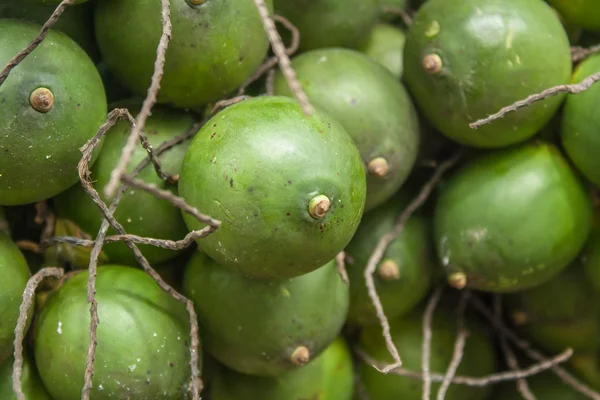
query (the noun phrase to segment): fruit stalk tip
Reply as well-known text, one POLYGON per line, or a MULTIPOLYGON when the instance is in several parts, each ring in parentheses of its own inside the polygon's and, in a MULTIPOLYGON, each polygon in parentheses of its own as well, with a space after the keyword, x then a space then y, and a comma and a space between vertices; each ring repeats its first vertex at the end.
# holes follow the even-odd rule
POLYGON ((54 96, 51 90, 43 87, 41 87, 36 89, 31 93, 30 98, 30 103, 33 109, 41 113, 45 113, 51 110, 54 104, 54 96))
POLYGON ((461 272, 457 272, 448 276, 448 281, 449 285, 455 288, 460 290, 465 288, 467 284, 467 275, 461 272))
POLYGON ((299 365, 303 365, 307 364, 310 360, 310 351, 307 347, 303 346, 298 346, 300 347, 295 348, 291 355, 290 359, 294 364, 299 365))
POLYGON ((323 195, 319 195, 310 200, 309 206, 309 213, 312 217, 316 219, 320 219, 324 217, 328 211, 331 205, 331 202, 327 196, 323 195))
POLYGON ((380 265, 377 271, 379 276, 383 280, 396 280, 400 278, 400 273, 398 265, 392 260, 384 260, 380 265))
POLYGON ((389 170, 389 165, 386 159, 382 157, 378 157, 371 160, 368 165, 368 170, 369 174, 382 178, 388 174, 389 170))

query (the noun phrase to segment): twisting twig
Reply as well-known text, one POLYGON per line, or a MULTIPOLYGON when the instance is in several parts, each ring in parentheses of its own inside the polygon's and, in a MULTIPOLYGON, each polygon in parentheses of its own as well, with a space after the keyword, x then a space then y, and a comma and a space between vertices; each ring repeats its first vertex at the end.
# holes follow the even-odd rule
POLYGON ((267 96, 273 96, 274 94, 274 85, 275 71, 276 70, 272 69, 268 71, 266 80, 266 84, 265 88, 267 96))
POLYGON ((213 115, 217 113, 219 111, 229 106, 240 102, 246 100, 250 98, 250 96, 240 95, 230 99, 221 100, 216 103, 215 104, 211 110, 210 114, 213 115))
POLYGON ((282 72, 291 90, 299 102, 305 114, 308 116, 312 115, 313 110, 308 98, 301 86, 295 72, 291 66, 291 62, 289 57, 286 53, 286 49, 278 32, 274 22, 270 15, 264 0, 253 0, 262 19, 263 25, 268 36, 282 72))
POLYGON ((389 322, 385 314, 375 286, 373 275, 386 250, 392 241, 402 233, 406 222, 410 217, 427 199, 432 191, 446 171, 456 164, 462 155, 462 151, 459 151, 452 157, 439 165, 429 180, 421 189, 419 193, 404 210, 397 219, 394 229, 381 237, 375 249, 369 259, 364 272, 365 283, 371 300, 381 325, 387 348, 394 360, 394 363, 387 366, 379 372, 387 373, 394 369, 401 367, 402 363, 398 351, 391 338, 389 322))
POLYGON ((156 102, 161 80, 163 75, 167 49, 172 33, 172 27, 170 13, 170 0, 161 0, 162 10, 161 9, 162 29, 162 34, 157 49, 157 55, 154 66, 154 71, 152 76, 151 83, 139 114, 129 136, 126 144, 123 149, 121 157, 117 165, 112 172, 104 191, 107 197, 112 198, 116 191, 121 177, 125 172, 130 161, 137 141, 145 125, 146 120, 150 116, 152 108, 156 102))
POLYGON ((423 383, 422 400, 430 400, 431 387, 430 360, 430 354, 432 334, 432 321, 434 313, 443 292, 443 286, 436 288, 433 294, 428 301, 423 318, 423 337, 422 344, 421 361, 423 377, 423 383))
MULTIPOLYGON (((492 323, 495 328, 505 334, 506 338, 512 342, 523 351, 530 358, 540 362, 546 361, 546 357, 541 353, 533 348, 530 343, 518 337, 516 333, 506 327, 496 319, 493 313, 476 297, 472 296, 471 300, 472 304, 488 321, 492 323)), ((557 365, 553 365, 551 369, 563 381, 577 391, 591 399, 600 400, 600 394, 581 382, 563 368, 557 365)))
MULTIPOLYGON (((499 337, 501 348, 508 366, 512 370, 518 370, 520 367, 516 357, 509 345, 507 341, 505 333, 501 331, 499 337)), ((536 400, 536 396, 532 393, 526 380, 522 378, 516 381, 517 390, 525 400, 536 400)), ((494 297, 494 314, 499 324, 505 327, 502 317, 502 303, 500 295, 496 294, 494 297)))
POLYGON ((31 277, 28 281, 22 297, 23 299, 19 311, 18 321, 15 329, 14 349, 14 359, 12 375, 13 390, 18 400, 27 400, 23 392, 21 382, 23 362, 23 342, 25 334, 25 329, 27 325, 27 319, 29 310, 33 303, 36 290, 40 283, 47 277, 53 277, 59 279, 64 275, 64 270, 59 268, 43 268, 31 277))
POLYGON ((465 314, 469 296, 471 291, 467 290, 462 293, 462 295, 457 310, 457 325, 458 329, 452 358, 437 395, 436 400, 444 400, 446 394, 450 386, 453 377, 454 377, 462 359, 467 338, 469 333, 465 326, 465 314))
MULTIPOLYGON (((89 164, 92 153, 102 137, 110 127, 108 123, 103 125, 95 137, 86 144, 82 149, 83 156, 78 166, 80 181, 84 189, 101 211, 104 218, 91 255, 88 289, 89 302, 93 303, 90 312, 95 315, 96 320, 90 322, 90 342, 86 364, 86 372, 82 396, 83 400, 88 400, 92 383, 94 361, 95 361, 97 319, 97 305, 94 298, 95 290, 95 274, 97 258, 103 244, 108 224, 121 235, 127 235, 120 223, 114 218, 113 214, 120 198, 128 186, 122 185, 109 209, 89 181, 89 164), (96 255, 95 249, 99 249, 96 255)), ((134 253, 135 258, 145 271, 156 281, 159 286, 177 300, 184 303, 190 317, 191 352, 190 363, 192 380, 191 385, 192 399, 197 400, 202 387, 198 365, 199 351, 198 322, 192 303, 166 283, 162 279, 150 265, 134 243, 126 240, 125 243, 134 253)), ((211 229, 220 222, 201 214, 183 202, 180 206, 193 215, 202 217, 205 223, 209 223, 211 229)), ((145 166, 146 158, 131 175, 135 176, 145 166)), ((164 150, 175 145, 171 143, 167 146, 160 145, 159 149, 164 150)))
POLYGON ((496 120, 504 117, 508 113, 517 111, 519 109, 530 105, 535 102, 543 100, 561 93, 578 94, 588 89, 596 82, 600 79, 600 71, 587 77, 577 84, 571 84, 559 85, 545 90, 539 93, 531 95, 524 99, 517 101, 511 105, 505 107, 493 114, 469 124, 472 129, 477 129, 483 125, 488 124, 496 120))
MULTIPOLYGON (((270 70, 277 65, 279 59, 275 56, 267 59, 259 68, 255 73, 242 84, 238 90, 238 96, 243 95, 247 87, 261 77, 266 72, 270 70)), ((279 15, 274 15, 273 20, 279 22, 283 25, 292 33, 292 41, 289 47, 285 49, 285 53, 289 56, 293 55, 298 49, 300 41, 300 37, 298 29, 287 19, 279 15)))
POLYGON ((29 240, 19 240, 14 243, 20 248, 20 249, 32 252, 37 254, 41 254, 42 252, 41 248, 39 244, 29 240))
POLYGON ((27 47, 22 50, 13 57, 0 72, 0 86, 4 83, 11 71, 38 47, 46 37, 50 28, 56 23, 67 7, 71 6, 76 0, 63 0, 56 8, 47 21, 43 25, 37 37, 30 42, 27 47))
POLYGON ((600 52, 600 44, 587 48, 576 46, 571 47, 571 52, 572 62, 576 63, 583 60, 589 56, 596 53, 600 52))
POLYGON ((338 272, 343 282, 347 285, 349 285, 349 279, 345 266, 345 252, 343 251, 339 253, 338 253, 336 257, 335 258, 338 272))
MULTIPOLYGON (((551 359, 546 359, 526 369, 522 370, 501 372, 482 377, 456 376, 451 380, 451 384, 456 384, 474 387, 483 387, 499 383, 533 376, 550 369, 561 363, 567 361, 573 354, 573 350, 569 348, 551 359)), ((424 376, 422 372, 411 371, 402 368, 391 371, 392 374, 417 380, 423 380, 424 376)), ((361 360, 379 370, 386 365, 377 361, 364 352, 358 349, 354 349, 361 360)), ((437 373, 430 374, 432 382, 443 382, 445 376, 437 373)))

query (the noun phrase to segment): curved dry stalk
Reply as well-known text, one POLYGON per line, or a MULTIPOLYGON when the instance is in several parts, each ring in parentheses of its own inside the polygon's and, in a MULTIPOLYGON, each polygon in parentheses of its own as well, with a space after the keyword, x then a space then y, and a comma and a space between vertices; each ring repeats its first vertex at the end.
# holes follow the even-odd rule
POLYGON ((434 313, 443 292, 443 286, 436 288, 433 294, 430 298, 426 307, 423 319, 423 334, 421 358, 421 368, 423 375, 423 383, 422 400, 430 400, 431 384, 432 383, 430 371, 430 353, 432 333, 432 321, 434 313))
POLYGON ((104 189, 105 195, 110 198, 114 196, 120 181, 121 176, 124 174, 130 162, 136 143, 139 139, 140 134, 143 130, 146 120, 150 116, 152 107, 155 105, 160 87, 160 82, 163 75, 167 49, 172 33, 172 27, 170 13, 170 0, 161 0, 161 8, 162 30, 161 37, 157 49, 157 56, 154 65, 154 70, 151 81, 146 97, 143 102, 141 110, 132 129, 125 146, 122 151, 121 157, 117 165, 112 172, 109 180, 104 189))
POLYGON ((62 0, 60 4, 56 8, 47 21, 43 25, 37 37, 30 42, 27 47, 22 50, 12 58, 0 72, 0 86, 4 83, 12 70, 18 65, 41 44, 46 37, 50 28, 56 23, 67 7, 71 6, 77 0, 62 0))
POLYGON ((291 91, 299 102, 306 116, 312 115, 313 109, 307 96, 303 90, 297 77, 295 72, 291 66, 291 62, 289 57, 286 53, 286 49, 277 30, 274 22, 270 15, 264 0, 253 0, 259 13, 273 50, 277 58, 279 65, 291 91))
POLYGON ((600 44, 598 44, 587 48, 576 46, 571 47, 571 57, 573 64, 581 61, 593 54, 600 52, 600 44))
MULTIPOLYGON (((483 387, 504 382, 511 381, 536 375, 540 373, 556 367, 558 365, 567 361, 573 354, 573 349, 567 349, 551 359, 546 359, 525 369, 521 370, 500 372, 481 377, 459 376, 452 378, 451 383, 454 384, 476 387, 483 387)), ((422 372, 413 371, 402 368, 391 371, 392 374, 418 380, 423 380, 424 376, 422 372)), ((355 349, 354 350, 362 361, 367 363, 378 370, 384 367, 386 364, 377 361, 361 350, 355 349)), ((430 373, 432 382, 443 382, 445 375, 437 373, 430 373)))
POLYGON ((343 251, 339 253, 338 254, 335 258, 338 272, 343 282, 347 285, 349 285, 349 279, 348 274, 345 267, 345 252, 343 251))
POLYGON ((19 315, 15 331, 15 338, 13 343, 14 349, 14 359, 12 377, 13 390, 18 400, 26 400, 21 384, 23 360, 23 342, 26 331, 28 313, 33 303, 36 290, 40 283, 47 277, 53 277, 57 279, 63 278, 64 270, 60 268, 43 268, 31 277, 28 281, 25 289, 23 293, 23 299, 19 309, 19 315))
POLYGON ((526 107, 534 103, 562 93, 578 94, 589 89, 592 85, 600 79, 600 71, 587 77, 577 84, 573 84, 559 85, 545 90, 539 93, 531 95, 524 99, 517 101, 511 105, 504 107, 497 112, 485 118, 481 119, 469 124, 470 128, 475 129, 499 119, 503 118, 507 113, 514 112, 521 108, 526 107))
POLYGON ((439 164, 429 180, 424 184, 419 193, 408 205, 400 215, 393 230, 387 233, 382 236, 367 263, 364 273, 365 282, 369 296, 376 311, 376 314, 382 328, 382 333, 386 343, 387 348, 393 358, 394 362, 381 370, 379 372, 387 373, 402 366, 402 362, 397 349, 391 337, 389 322, 384 312, 382 304, 377 293, 373 276, 379 263, 382 259, 389 245, 403 230, 406 223, 412 214, 425 203, 431 193, 446 171, 453 167, 460 159, 463 153, 459 151, 449 159, 439 164))

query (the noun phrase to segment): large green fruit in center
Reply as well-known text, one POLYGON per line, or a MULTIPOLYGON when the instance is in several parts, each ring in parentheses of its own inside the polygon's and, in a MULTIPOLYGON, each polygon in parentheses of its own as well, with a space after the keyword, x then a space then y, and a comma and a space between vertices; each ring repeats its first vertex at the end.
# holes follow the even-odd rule
POLYGON ((447 183, 441 191, 435 210, 434 225, 438 255, 452 283, 459 288, 465 286, 484 291, 507 292, 529 288, 547 281, 572 262, 584 245, 590 232, 592 221, 592 202, 585 188, 572 168, 554 145, 542 142, 533 142, 482 154, 462 167, 447 183))
MULTIPOLYGON (((596 85, 591 87, 586 91, 578 94, 568 95, 564 108, 561 131, 562 143, 569 157, 584 176, 600 188, 600 113, 598 113, 598 107, 600 103, 600 87, 596 85)), ((574 72, 572 82, 577 84, 590 75, 600 72, 600 55, 596 54, 583 61, 574 72)))
MULTIPOLYGON (((60 32, 51 30, 43 41, 32 54, 15 67, 0 88, 0 205, 17 205, 31 203, 54 196, 76 183, 78 179, 77 166, 81 158, 80 148, 93 136, 106 117, 106 99, 101 78, 89 57, 72 39, 60 32)), ((38 35, 41 25, 20 20, 0 19, 0 65, 5 65, 38 35)))
MULTIPOLYGON (((189 318, 184 305, 174 299, 157 285, 151 277, 142 270, 114 265, 104 265, 97 270, 96 296, 100 324, 97 329, 98 342, 91 398, 98 400, 119 399, 145 399, 168 400, 185 398, 190 377, 189 358, 189 318)), ((81 398, 89 339, 90 306, 86 301, 88 271, 81 271, 72 276, 46 300, 35 322, 33 335, 35 361, 42 381, 53 399, 77 400, 81 398)))
POLYGON ((184 279, 184 291, 194 303, 198 314, 205 349, 220 362, 232 369, 242 373, 261 376, 275 376, 305 364, 306 360, 297 361, 300 354, 309 360, 316 358, 339 334, 346 318, 349 301, 349 290, 340 277, 333 261, 310 273, 294 278, 274 281, 249 279, 238 272, 229 270, 219 265, 202 253, 196 251, 186 268, 184 279))
POLYGON ((13 348, 14 332, 19 314, 19 308, 22 301, 22 295, 28 281, 30 274, 26 260, 20 250, 6 233, 0 232, 0 341, 0 365, 12 352, 13 348))
MULTIPOLYGON (((351 138, 341 125, 328 115, 317 110, 308 118, 293 99, 276 96, 249 99, 229 107, 210 119, 195 137, 183 161, 179 183, 179 193, 189 204, 221 221, 221 226, 206 238, 198 240, 199 246, 212 258, 222 265, 237 269, 250 276, 266 278, 289 278, 313 271, 333 259, 350 241, 358 226, 364 209, 366 190, 365 173, 360 155, 351 138)), ((190 229, 201 229, 204 225, 186 213, 183 218, 190 229)))
POLYGON ((469 124, 519 100, 553 86, 568 83, 572 69, 569 40, 558 17, 544 0, 429 0, 419 9, 407 34, 404 57, 404 77, 421 111, 441 133, 460 143, 481 148, 497 148, 520 142, 534 135, 554 114, 564 98, 563 93, 508 114, 503 118, 476 130, 470 128, 469 124))
MULTIPOLYGON (((192 5, 190 0, 170 1, 170 13, 173 30, 168 47, 158 99, 159 103, 168 103, 177 107, 194 108, 226 97, 252 75, 262 62, 268 51, 269 43, 257 9, 252 0, 208 0, 199 5, 192 5)), ((103 0, 96 3, 95 26, 97 40, 103 60, 116 77, 137 95, 144 96, 150 84, 162 30, 160 1, 134 0, 103 0)), ((266 0, 268 7, 272 9, 272 0, 266 0)))

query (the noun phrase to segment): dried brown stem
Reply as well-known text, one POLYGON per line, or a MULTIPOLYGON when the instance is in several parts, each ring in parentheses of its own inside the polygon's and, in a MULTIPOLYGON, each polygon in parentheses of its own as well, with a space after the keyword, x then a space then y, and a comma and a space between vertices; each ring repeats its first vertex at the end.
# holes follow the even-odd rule
POLYGON ((389 6, 384 6, 382 9, 383 12, 386 13, 399 16, 406 27, 410 27, 412 23, 412 18, 409 12, 408 11, 397 7, 389 6))
MULTIPOLYGON (((518 370, 520 367, 516 356, 508 344, 505 334, 501 331, 499 337, 501 348, 508 366, 512 370, 518 370)), ((518 391, 525 400, 536 400, 536 396, 532 393, 526 380, 522 378, 517 380, 516 385, 518 391)), ((505 326, 502 317, 502 304, 500 295, 496 294, 494 297, 494 315, 500 325, 505 326)))
POLYGON ((587 48, 576 46, 571 47, 571 51, 572 63, 576 63, 581 61, 593 54, 600 52, 600 44, 587 48))
POLYGON ((30 42, 27 47, 22 50, 13 57, 0 72, 0 86, 5 82, 11 71, 38 47, 46 37, 50 28, 56 23, 67 7, 71 6, 77 0, 63 0, 56 8, 47 21, 43 25, 37 37, 30 42))
POLYGON ((29 240, 20 240, 15 242, 15 243, 20 249, 32 252, 38 254, 42 252, 41 248, 39 244, 29 240))
POLYGON ((464 354, 464 350, 469 333, 465 326, 465 314, 466 308, 471 291, 467 290, 463 292, 457 311, 457 326, 458 328, 457 337, 455 341, 453 354, 452 358, 437 395, 436 400, 444 400, 447 392, 451 384, 452 378, 454 377, 462 359, 464 354))
POLYGON ((391 338, 389 322, 385 314, 375 286, 373 275, 386 250, 392 241, 403 231, 405 223, 410 217, 421 205, 425 203, 431 192, 446 171, 456 164, 462 155, 462 152, 457 152, 454 156, 440 164, 430 178, 422 188, 417 196, 405 209, 398 218, 394 230, 381 237, 375 249, 369 259, 364 272, 365 283, 370 297, 381 325, 383 335, 388 350, 394 359, 394 363, 387 366, 379 372, 387 373, 394 369, 401 367, 402 363, 398 351, 391 338))
POLYGON ((36 215, 34 219, 34 222, 39 225, 43 224, 46 219, 46 215, 48 211, 48 207, 46 199, 41 201, 35 203, 36 215))
POLYGON ((215 114, 219 111, 229 106, 240 102, 246 100, 250 98, 250 96, 240 95, 230 99, 221 100, 216 103, 215 104, 211 110, 211 115, 215 114))
MULTIPOLYGON (((137 236, 132 234, 122 235, 112 235, 104 238, 104 244, 123 241, 128 241, 137 244, 149 245, 175 251, 181 250, 186 248, 193 244, 196 240, 208 236, 214 229, 209 226, 200 230, 189 232, 184 239, 177 241, 167 240, 137 236)), ((57 243, 66 243, 77 246, 90 248, 94 246, 96 241, 67 236, 55 236, 41 244, 45 247, 57 243)))
POLYGON ((268 96, 273 96, 274 94, 274 87, 275 69, 270 69, 267 74, 266 85, 265 89, 268 96))
POLYGON ((29 279, 23 294, 23 299, 19 309, 19 316, 15 330, 14 348, 14 359, 12 375, 13 390, 18 400, 25 400, 26 398, 23 392, 21 382, 23 362, 23 342, 26 331, 28 313, 33 303, 36 290, 40 283, 47 277, 53 277, 59 280, 64 274, 63 269, 57 268, 44 268, 40 270, 29 279))
MULTIPOLYGON (((541 363, 548 359, 543 354, 533 348, 530 343, 522 339, 515 333, 506 327, 496 319, 493 313, 476 297, 471 297, 471 304, 499 331, 505 334, 506 338, 522 350, 529 357, 541 363)), ((575 390, 591 399, 600 400, 600 394, 581 382, 562 367, 553 364, 551 368, 556 375, 567 384, 571 386, 575 390)))
MULTIPOLYGON (((557 365, 566 361, 572 356, 573 350, 569 348, 551 359, 547 359, 522 370, 496 373, 482 377, 456 376, 451 380, 452 384, 464 385, 474 387, 484 387, 490 385, 532 376, 553 368, 557 365)), ((392 374, 422 381, 425 375, 421 372, 412 371, 402 368, 391 371, 392 374)), ((361 350, 355 349, 361 360, 379 370, 387 364, 377 361, 361 350)), ((432 382, 443 382, 445 376, 438 373, 430 373, 432 382)))
MULTIPOLYGON (((278 58, 275 56, 267 59, 250 78, 243 83, 238 90, 238 96, 243 95, 247 87, 254 82, 259 79, 262 75, 276 66, 278 62, 278 58)), ((279 15, 274 15, 273 20, 279 22, 283 25, 292 33, 292 42, 290 46, 285 49, 285 53, 289 56, 293 55, 298 49, 300 41, 300 37, 298 29, 287 19, 279 15)))
POLYGON ((313 109, 307 97, 300 84, 295 72, 291 66, 291 62, 289 57, 286 53, 286 49, 277 30, 274 22, 270 15, 264 0, 253 0, 256 6, 263 23, 266 32, 282 72, 287 82, 290 89, 294 94, 301 106, 306 116, 312 115, 313 109))
POLYGON ((423 377, 423 383, 422 400, 430 400, 431 384, 432 383, 430 371, 430 356, 432 332, 432 321, 434 313, 443 292, 443 286, 440 287, 436 288, 433 294, 430 298, 426 307, 423 319, 423 334, 421 360, 423 377))
POLYGON ((545 90, 539 93, 531 95, 524 99, 517 101, 511 105, 505 107, 493 114, 469 124, 472 129, 477 129, 483 125, 488 124, 496 120, 504 117, 508 113, 517 111, 519 109, 530 105, 535 102, 543 100, 561 93, 578 94, 588 89, 596 82, 600 79, 600 71, 587 77, 577 84, 573 84, 559 85, 545 90))
POLYGON ((140 134, 143 130, 146 120, 150 116, 152 107, 156 104, 161 79, 163 75, 167 49, 172 33, 172 27, 170 13, 170 0, 161 0, 161 4, 162 34, 157 49, 157 55, 154 66, 154 71, 152 76, 151 83, 139 114, 129 136, 118 164, 112 172, 109 181, 103 190, 106 196, 110 198, 114 196, 120 181, 121 176, 125 173, 132 156, 136 143, 139 139, 140 134))
POLYGON ((349 285, 349 279, 348 274, 345 267, 345 252, 343 251, 339 253, 338 254, 335 258, 337 266, 338 272, 343 282, 347 285, 349 285))

